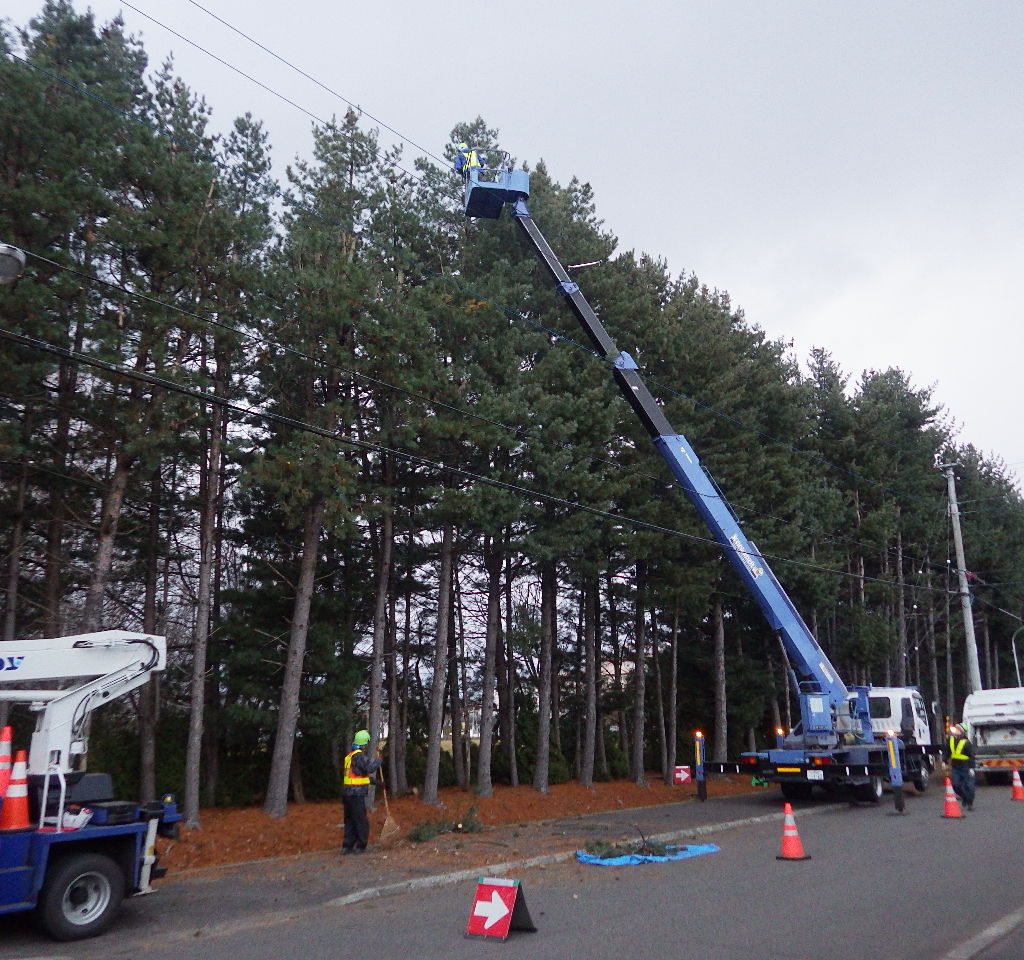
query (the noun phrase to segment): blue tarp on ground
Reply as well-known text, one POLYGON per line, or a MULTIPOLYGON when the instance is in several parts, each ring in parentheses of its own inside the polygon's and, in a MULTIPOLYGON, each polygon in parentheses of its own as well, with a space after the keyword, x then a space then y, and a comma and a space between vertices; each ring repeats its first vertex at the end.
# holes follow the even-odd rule
POLYGON ((602 858, 592 855, 580 850, 576 851, 577 860, 583 864, 602 866, 623 866, 665 862, 690 858, 719 851, 719 847, 714 844, 703 844, 678 847, 670 846, 665 849, 672 851, 664 856, 640 854, 633 854, 610 858, 602 858))

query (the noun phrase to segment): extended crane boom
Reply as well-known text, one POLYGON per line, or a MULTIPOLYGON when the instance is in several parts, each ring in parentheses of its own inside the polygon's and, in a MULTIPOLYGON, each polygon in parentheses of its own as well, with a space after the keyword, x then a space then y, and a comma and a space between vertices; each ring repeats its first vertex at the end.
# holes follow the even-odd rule
POLYGON ((929 736, 926 722, 920 722, 924 709, 919 693, 909 688, 888 688, 884 695, 867 687, 847 688, 755 544, 747 537, 731 507, 701 463, 686 437, 674 429, 644 382, 634 358, 619 349, 584 296, 552 250, 528 210, 529 173, 504 165, 493 169, 481 164, 482 151, 465 149, 455 167, 463 177, 465 213, 472 218, 498 219, 506 206, 539 259, 544 264, 596 351, 611 364, 615 381, 679 483, 714 536, 783 645, 797 679, 800 722, 786 737, 780 736, 776 749, 744 754, 740 767, 780 783, 788 796, 806 795, 813 783, 853 786, 870 800, 880 797, 883 777, 897 788, 899 808, 904 770, 922 791, 927 784, 929 736), (887 742, 876 739, 874 720, 894 718, 910 748, 898 740, 890 724, 881 728, 887 742))
POLYGON ((757 602, 771 628, 780 636, 799 681, 801 718, 806 742, 820 747, 836 746, 836 715, 848 711, 849 692, 763 557, 742 529, 730 505, 711 480, 686 437, 674 429, 642 379, 636 361, 626 352, 619 349, 586 299, 554 253, 528 210, 529 176, 525 171, 470 168, 466 180, 465 202, 467 216, 497 218, 506 204, 511 206, 513 218, 551 275, 596 351, 613 364, 613 376, 622 393, 640 419, 663 458, 757 602))

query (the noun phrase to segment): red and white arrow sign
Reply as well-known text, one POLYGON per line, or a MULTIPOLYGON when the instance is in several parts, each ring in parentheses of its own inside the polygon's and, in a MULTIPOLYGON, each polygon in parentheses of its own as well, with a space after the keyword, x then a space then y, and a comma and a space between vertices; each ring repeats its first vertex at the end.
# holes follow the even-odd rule
POLYGON ((483 929, 488 930, 512 911, 506 904, 497 890, 492 890, 490 901, 484 900, 475 901, 473 913, 475 917, 484 917, 483 929))
POLYGON ((524 902, 517 900, 522 896, 519 880, 492 877, 479 879, 467 924, 466 935, 506 940, 511 929, 534 929, 524 902))

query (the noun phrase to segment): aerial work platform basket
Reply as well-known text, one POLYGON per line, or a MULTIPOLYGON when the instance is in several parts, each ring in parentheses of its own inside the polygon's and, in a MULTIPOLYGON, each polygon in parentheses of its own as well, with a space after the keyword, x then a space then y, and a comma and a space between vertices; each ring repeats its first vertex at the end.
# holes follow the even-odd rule
POLYGON ((473 166, 468 169, 465 184, 464 202, 466 215, 470 217, 498 219, 505 204, 514 204, 517 200, 529 198, 529 172, 521 170, 473 166))

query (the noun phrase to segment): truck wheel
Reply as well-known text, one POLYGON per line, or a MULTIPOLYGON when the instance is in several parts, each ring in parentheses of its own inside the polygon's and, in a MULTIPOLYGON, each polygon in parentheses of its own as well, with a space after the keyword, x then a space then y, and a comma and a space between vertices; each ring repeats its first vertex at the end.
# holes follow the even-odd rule
POLYGON ((783 797, 789 801, 799 801, 811 799, 813 787, 810 783, 788 782, 782 782, 780 786, 783 797))
POLYGON ((105 931, 113 921, 124 895, 125 880, 122 872, 115 862, 107 856, 95 853, 80 853, 59 860, 49 871, 40 894, 37 909, 37 920, 44 931, 57 940, 70 941, 93 937, 105 931))
POLYGON ((853 789, 854 795, 856 800, 864 802, 879 803, 883 794, 883 784, 881 776, 872 776, 867 783, 857 784, 853 789))
POLYGON ((923 763, 917 776, 912 781, 916 791, 923 794, 927 789, 930 781, 930 772, 927 766, 923 763))

